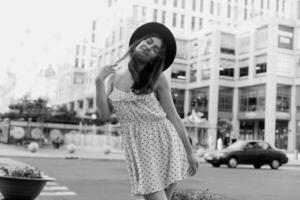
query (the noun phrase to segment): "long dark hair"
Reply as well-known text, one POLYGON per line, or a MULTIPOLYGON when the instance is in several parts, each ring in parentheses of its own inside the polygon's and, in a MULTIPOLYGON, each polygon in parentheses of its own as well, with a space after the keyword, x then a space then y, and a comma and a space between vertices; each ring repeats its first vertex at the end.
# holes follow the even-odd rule
POLYGON ((165 55, 166 48, 164 42, 161 37, 157 34, 155 33, 151 33, 132 43, 131 47, 130 45, 128 52, 119 60, 122 60, 129 55, 131 56, 128 66, 129 71, 131 74, 133 80, 133 84, 131 88, 132 92, 139 95, 140 94, 146 94, 150 93, 155 90, 154 89, 154 88, 159 76, 163 70, 164 69, 165 55), (149 37, 156 37, 160 39, 161 39, 162 43, 160 50, 157 57, 153 60, 150 62, 146 64, 145 68, 141 71, 138 70, 139 65, 141 62, 137 55, 135 53, 135 49, 138 44, 149 37))

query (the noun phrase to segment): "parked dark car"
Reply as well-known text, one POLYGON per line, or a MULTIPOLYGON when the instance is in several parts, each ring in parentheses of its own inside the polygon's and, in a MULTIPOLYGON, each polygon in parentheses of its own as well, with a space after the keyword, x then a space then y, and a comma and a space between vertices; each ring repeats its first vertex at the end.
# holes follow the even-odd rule
POLYGON ((238 164, 251 164, 257 169, 261 168, 261 166, 266 164, 270 165, 271 169, 277 169, 283 164, 288 163, 288 158, 284 152, 273 147, 268 143, 264 141, 254 140, 246 140, 242 141, 238 141, 229 146, 223 150, 214 152, 207 153, 204 157, 207 163, 211 163, 213 167, 219 167, 223 164, 227 164, 231 168, 236 168, 238 164))

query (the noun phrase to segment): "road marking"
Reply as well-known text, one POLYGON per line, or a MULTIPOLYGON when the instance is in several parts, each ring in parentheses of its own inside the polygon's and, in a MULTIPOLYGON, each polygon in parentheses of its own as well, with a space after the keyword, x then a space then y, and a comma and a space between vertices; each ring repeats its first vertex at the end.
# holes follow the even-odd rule
POLYGON ((50 187, 45 187, 43 191, 58 191, 65 190, 69 190, 67 187, 63 186, 54 186, 50 187))
POLYGON ((78 195, 74 192, 69 190, 69 188, 65 186, 60 186, 58 183, 54 182, 47 182, 47 183, 40 194, 42 196, 71 196, 78 195))
POLYGON ((64 191, 62 192, 43 192, 39 195, 44 196, 74 196, 77 194, 71 191, 64 191))
POLYGON ((49 185, 49 186, 58 185, 56 182, 48 182, 47 181, 46 186, 49 185))

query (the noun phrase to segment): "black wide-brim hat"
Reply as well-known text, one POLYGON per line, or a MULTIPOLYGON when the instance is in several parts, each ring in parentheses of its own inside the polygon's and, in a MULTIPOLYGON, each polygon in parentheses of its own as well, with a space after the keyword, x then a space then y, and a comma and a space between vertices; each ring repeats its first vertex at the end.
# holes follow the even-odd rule
POLYGON ((163 70, 165 70, 171 65, 175 58, 176 54, 177 47, 176 46, 176 41, 173 34, 172 33, 166 26, 160 23, 154 22, 150 22, 145 24, 144 24, 137 28, 133 33, 131 37, 129 42, 129 46, 135 41, 149 34, 154 33, 158 34, 163 40, 166 46, 165 66, 163 70))

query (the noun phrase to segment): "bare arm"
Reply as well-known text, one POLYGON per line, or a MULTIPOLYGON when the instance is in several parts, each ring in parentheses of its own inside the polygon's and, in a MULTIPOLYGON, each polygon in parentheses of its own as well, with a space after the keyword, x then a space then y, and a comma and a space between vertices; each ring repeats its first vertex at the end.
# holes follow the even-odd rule
POLYGON ((192 148, 187 135, 186 130, 182 121, 177 112, 174 104, 172 99, 171 92, 168 81, 164 75, 165 74, 161 74, 158 80, 156 91, 159 99, 159 101, 167 115, 167 117, 172 123, 176 129, 179 135, 179 136, 183 143, 186 150, 187 154, 192 154, 192 148))
POLYGON ((104 66, 102 70, 100 71, 98 76, 97 77, 95 82, 96 88, 96 105, 99 116, 101 120, 106 121, 110 118, 111 112, 111 107, 108 101, 108 97, 112 90, 112 84, 114 77, 114 75, 115 71, 114 66, 104 66), (105 89, 105 79, 111 74, 113 74, 108 79, 107 85, 107 89, 105 89))
POLYGON ((177 112, 171 96, 171 91, 167 80, 163 73, 162 73, 159 78, 157 83, 156 92, 158 96, 159 101, 162 107, 166 113, 168 118, 174 126, 184 146, 186 151, 189 164, 188 175, 192 176, 196 174, 198 167, 198 162, 192 150, 192 147, 188 139, 187 133, 183 123, 177 112))

